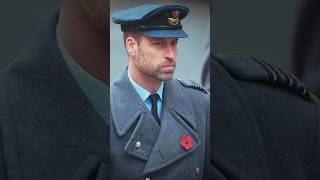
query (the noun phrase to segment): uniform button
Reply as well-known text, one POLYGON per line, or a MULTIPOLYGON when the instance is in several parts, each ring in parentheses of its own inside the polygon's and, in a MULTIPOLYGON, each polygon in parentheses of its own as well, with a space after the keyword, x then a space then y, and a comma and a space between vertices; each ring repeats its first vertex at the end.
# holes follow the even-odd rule
POLYGON ((195 169, 196 174, 199 174, 200 173, 200 169, 201 168, 197 167, 195 169))
POLYGON ((151 180, 151 178, 147 177, 146 176, 145 180, 151 180))
POLYGON ((137 141, 135 145, 136 150, 137 149, 141 148, 142 144, 140 141, 137 141))

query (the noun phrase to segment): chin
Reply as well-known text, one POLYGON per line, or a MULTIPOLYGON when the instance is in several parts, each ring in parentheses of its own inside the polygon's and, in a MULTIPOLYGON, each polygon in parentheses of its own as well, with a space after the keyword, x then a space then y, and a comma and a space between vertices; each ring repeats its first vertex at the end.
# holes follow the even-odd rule
POLYGON ((171 80, 173 77, 173 73, 169 75, 170 74, 168 74, 160 76, 159 80, 160 79, 163 81, 171 80))

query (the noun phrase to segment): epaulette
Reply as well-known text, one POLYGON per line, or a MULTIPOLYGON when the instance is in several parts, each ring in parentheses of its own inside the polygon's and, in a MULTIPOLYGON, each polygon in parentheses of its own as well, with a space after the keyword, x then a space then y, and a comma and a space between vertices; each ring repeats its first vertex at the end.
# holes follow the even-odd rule
POLYGON ((254 57, 244 56, 233 56, 229 55, 227 56, 223 55, 222 55, 212 57, 217 60, 234 78, 251 81, 258 81, 266 83, 273 84, 279 87, 285 88, 296 93, 303 98, 309 101, 316 102, 318 101, 318 98, 314 95, 306 88, 302 82, 297 79, 294 75, 283 72, 282 70, 260 59, 254 57))
POLYGON ((207 94, 209 94, 209 93, 203 86, 198 83, 191 80, 185 80, 177 79, 177 80, 182 86, 195 89, 199 90, 207 94))

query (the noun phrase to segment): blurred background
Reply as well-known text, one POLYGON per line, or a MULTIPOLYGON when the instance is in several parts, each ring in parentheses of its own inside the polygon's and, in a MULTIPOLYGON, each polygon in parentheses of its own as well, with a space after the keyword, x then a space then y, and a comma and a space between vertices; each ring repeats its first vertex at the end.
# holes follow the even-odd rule
POLYGON ((287 71, 292 72, 292 46, 294 42, 294 36, 296 29, 300 8, 302 0, 231 0, 215 0, 213 6, 213 31, 212 35, 214 40, 212 44, 215 53, 243 55, 250 55, 259 57, 268 61, 278 66, 287 71))
MULTIPOLYGON (((176 69, 174 77, 182 79, 189 79, 200 82, 200 78, 203 64, 205 60, 205 55, 207 43, 209 42, 210 20, 210 6, 209 1, 205 0, 162 0, 164 1, 156 0, 138 0, 134 1, 122 0, 110 0, 110 13, 111 15, 120 10, 148 3, 174 3, 187 6, 190 10, 188 16, 182 20, 183 29, 186 31, 189 36, 188 38, 180 38, 178 44, 178 56, 176 69)), ((128 58, 125 50, 122 33, 119 25, 113 23, 110 15, 110 78, 111 82, 121 73, 128 63, 128 58)))
POLYGON ((1 2, 0 9, 0 20, 1 24, 0 33, 0 70, 6 65, 12 61, 30 41, 33 35, 38 30, 42 23, 46 22, 46 17, 48 16, 56 10, 57 10, 59 2, 58 0, 30 0, 26 1, 16 0, 7 0, 1 2))
POLYGON ((251 0, 214 0, 212 8, 211 35, 211 42, 212 52, 215 54, 249 55, 261 58, 281 68, 285 71, 296 75, 310 89, 315 93, 320 95, 320 0, 259 0, 255 1, 251 0))

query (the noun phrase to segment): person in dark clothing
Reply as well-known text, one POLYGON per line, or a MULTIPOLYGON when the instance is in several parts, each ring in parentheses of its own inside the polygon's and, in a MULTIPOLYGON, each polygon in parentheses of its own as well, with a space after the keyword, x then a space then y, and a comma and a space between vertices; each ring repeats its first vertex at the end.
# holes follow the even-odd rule
POLYGON ((303 84, 292 75, 284 73, 282 70, 261 60, 252 57, 236 56, 210 56, 211 82, 211 134, 210 138, 211 148, 211 152, 210 161, 212 166, 209 174, 207 179, 224 180, 279 180, 288 179, 295 180, 310 179, 315 180, 320 177, 320 107, 318 98, 311 93, 303 84))
POLYGON ((109 124, 108 107, 109 63, 108 59, 109 33, 108 25, 109 18, 107 14, 109 1, 105 0, 62 0, 59 12, 53 13, 46 23, 33 38, 27 48, 7 67, 0 74, 0 180, 55 179, 68 179, 72 178, 77 180, 93 178, 101 178, 108 179, 108 174, 109 124))

